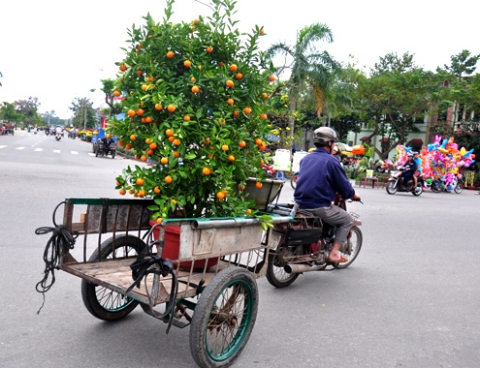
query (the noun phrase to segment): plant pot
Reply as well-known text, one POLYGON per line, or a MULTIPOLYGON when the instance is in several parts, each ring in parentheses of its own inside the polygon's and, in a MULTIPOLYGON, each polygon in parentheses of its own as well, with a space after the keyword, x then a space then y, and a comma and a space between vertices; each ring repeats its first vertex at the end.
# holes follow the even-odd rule
POLYGON ((276 180, 268 179, 261 181, 263 187, 259 188, 256 187, 257 179, 253 178, 249 178, 247 181, 245 189, 244 188, 245 193, 248 193, 247 200, 255 200, 255 209, 261 210, 265 210, 268 204, 272 202, 277 196, 279 196, 284 184, 284 180, 276 180))
MULTIPOLYGON (((166 226, 165 228, 164 245, 162 253, 162 258, 171 260, 175 267, 177 267, 180 248, 180 226, 166 226)), ((218 258, 212 258, 210 259, 206 259, 198 260, 194 261, 194 270, 203 270, 206 263, 208 268, 216 265, 218 261, 218 258)), ((192 265, 192 261, 183 261, 185 262, 180 262, 179 266, 181 270, 190 271, 192 265)), ((160 227, 156 226, 153 231, 153 236, 155 240, 159 240, 160 227)), ((156 221, 150 219, 150 225, 153 226, 156 224, 156 221)))

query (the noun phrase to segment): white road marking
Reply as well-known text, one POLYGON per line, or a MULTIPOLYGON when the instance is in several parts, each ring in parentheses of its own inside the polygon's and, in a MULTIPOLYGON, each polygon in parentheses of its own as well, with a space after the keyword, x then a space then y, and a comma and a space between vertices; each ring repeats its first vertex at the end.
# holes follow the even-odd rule
POLYGON ((26 147, 19 147, 15 148, 18 150, 22 150, 26 147))
POLYGON ((95 153, 88 153, 88 155, 94 157, 95 155, 95 153))
POLYGON ((8 147, 5 145, 0 145, 0 149, 3 148, 8 147))
POLYGON ((37 151, 43 151, 43 148, 37 148, 33 151, 35 151, 39 152, 37 151))
POLYGON ((59 153, 62 151, 58 150, 53 150, 53 153, 59 153))
POLYGON ((76 155, 78 155, 78 152, 76 151, 71 151, 71 154, 76 155))

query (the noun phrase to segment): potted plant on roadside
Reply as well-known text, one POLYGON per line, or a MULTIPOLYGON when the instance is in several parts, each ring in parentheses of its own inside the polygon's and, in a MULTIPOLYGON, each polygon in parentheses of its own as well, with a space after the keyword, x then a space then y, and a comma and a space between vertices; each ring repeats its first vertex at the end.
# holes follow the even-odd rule
POLYGON ((164 21, 156 23, 149 14, 145 18, 146 26, 129 29, 130 43, 123 60, 117 63, 119 70, 112 95, 125 97, 122 103, 125 119, 111 121, 108 130, 119 138, 119 145, 128 150, 135 150, 138 159, 145 162, 150 159, 155 165, 128 167, 117 179, 116 188, 123 194, 129 193, 137 197, 153 197, 155 205, 151 208, 159 222, 180 207, 188 217, 211 217, 242 216, 255 213, 254 205, 243 192, 249 177, 256 177, 255 188, 260 190, 263 186, 262 153, 267 144, 265 138, 271 129, 267 118, 268 100, 273 88, 273 66, 258 46, 259 38, 265 35, 263 27, 256 27, 249 33, 242 35, 231 18, 235 3, 223 0, 214 0, 212 16, 175 24, 170 22, 174 0, 167 0, 164 21))

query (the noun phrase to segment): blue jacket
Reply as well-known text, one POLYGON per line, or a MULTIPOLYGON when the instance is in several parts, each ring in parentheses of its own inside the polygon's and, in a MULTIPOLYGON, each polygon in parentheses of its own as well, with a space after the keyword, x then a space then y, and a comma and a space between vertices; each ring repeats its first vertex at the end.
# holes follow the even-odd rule
POLYGON ((300 169, 294 196, 296 204, 297 202, 301 209, 309 209, 327 207, 334 201, 336 193, 339 193, 343 198, 348 199, 354 196, 355 192, 347 178, 344 170, 337 159, 322 148, 317 148, 315 151, 305 156, 300 163, 300 169))

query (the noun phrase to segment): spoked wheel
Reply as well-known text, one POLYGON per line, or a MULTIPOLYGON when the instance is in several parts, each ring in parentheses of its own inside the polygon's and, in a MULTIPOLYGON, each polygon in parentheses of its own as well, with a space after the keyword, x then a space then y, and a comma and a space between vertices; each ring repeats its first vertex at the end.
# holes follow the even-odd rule
POLYGON ((388 181, 386 186, 386 190, 388 194, 393 195, 398 191, 398 182, 390 181, 388 181))
POLYGON ((348 262, 342 263, 335 263, 334 266, 335 268, 342 269, 347 267, 354 262, 358 255, 362 247, 363 240, 363 236, 361 230, 357 226, 353 226, 351 230, 350 236, 347 241, 340 249, 340 254, 348 259, 348 262))
POLYGON ((202 368, 221 367, 227 367, 238 357, 248 341, 256 319, 258 307, 258 290, 257 285, 250 272, 242 268, 230 266, 219 272, 205 288, 195 309, 191 325, 189 338, 191 353, 196 363, 202 368))
POLYGON ((273 286, 277 288, 282 288, 286 287, 290 285, 298 278, 299 274, 297 273, 287 273, 284 268, 289 258, 293 258, 297 249, 303 247, 289 247, 281 246, 275 251, 271 251, 268 258, 268 264, 266 274, 267 279, 269 283, 273 286))
POLYGON ((459 194, 463 192, 464 187, 463 183, 458 182, 454 190, 456 194, 459 194))
MULTIPOLYGON (((125 297, 121 294, 102 286, 96 285, 86 280, 82 280, 81 289, 83 302, 88 311, 94 316, 102 320, 111 321, 120 319, 126 316, 136 308, 138 302, 131 298, 125 297)), ((88 262, 94 262, 100 259, 104 260, 116 258, 116 259, 136 256, 146 245, 141 239, 131 236, 122 236, 115 239, 111 238, 103 242, 100 247, 100 255, 97 248, 93 253, 88 262)))
POLYGON ((420 182, 418 182, 416 187, 412 190, 412 194, 415 196, 420 196, 423 192, 423 184, 420 182))
POLYGON ((431 185, 431 191, 435 193, 440 193, 442 191, 441 184, 438 180, 434 180, 431 185))
POLYGON ((100 151, 98 147, 95 152, 95 156, 98 157, 99 155, 99 151, 100 151))
POLYGON ((296 187, 296 183, 298 179, 298 173, 294 173, 294 174, 291 179, 290 182, 293 189, 297 188, 296 187))

